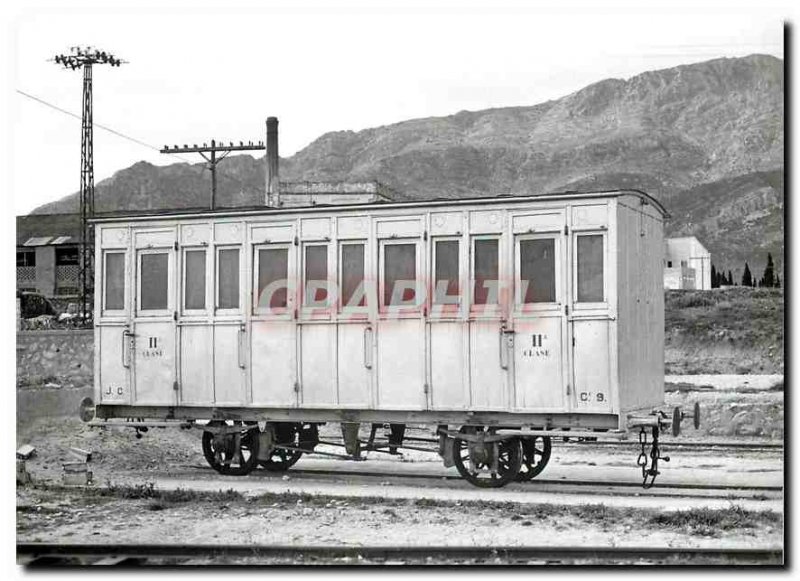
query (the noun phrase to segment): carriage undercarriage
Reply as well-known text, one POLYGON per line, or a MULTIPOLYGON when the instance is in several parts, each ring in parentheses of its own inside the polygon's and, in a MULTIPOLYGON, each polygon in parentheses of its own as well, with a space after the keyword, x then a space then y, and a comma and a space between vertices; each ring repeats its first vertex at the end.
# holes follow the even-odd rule
MULTIPOLYGON (((135 428, 138 438, 151 427, 178 426, 182 428, 202 430, 202 450, 207 463, 222 475, 243 476, 260 467, 271 472, 286 472, 304 455, 314 455, 361 461, 367 451, 399 456, 404 449, 438 453, 446 467, 454 467, 467 482, 480 488, 500 488, 512 482, 526 482, 541 474, 550 460, 553 440, 591 441, 599 439, 627 440, 631 432, 638 429, 639 454, 635 464, 641 468, 644 488, 652 486, 659 472, 658 462, 670 460, 660 452, 659 435, 669 427, 675 437, 680 434, 682 420, 693 417, 694 428, 699 428, 700 408, 696 405, 691 414, 674 407, 671 417, 658 409, 646 414, 629 414, 622 430, 617 415, 594 418, 595 427, 587 427, 587 418, 551 416, 537 427, 497 423, 497 414, 492 414, 493 422, 481 423, 483 414, 468 412, 470 422, 426 424, 431 428, 430 438, 406 434, 407 423, 395 421, 351 421, 371 418, 371 413, 364 414, 366 418, 350 413, 348 422, 336 417, 341 429, 341 441, 322 438, 319 429, 333 420, 307 421, 292 419, 259 421, 258 416, 249 413, 251 419, 238 419, 237 414, 224 413, 227 418, 199 421, 190 417, 192 409, 169 408, 165 421, 130 420, 121 422, 92 419, 93 425, 135 428), (343 454, 320 450, 319 446, 343 448, 343 454), (370 429, 366 439, 361 433, 362 423, 370 429)), ((91 401, 85 401, 80 414, 86 419, 92 418, 97 410, 98 418, 126 417, 117 411, 99 405, 96 411, 91 401)), ((409 414, 390 414, 396 420, 409 414)), ((318 419, 327 417, 317 412, 318 419)))

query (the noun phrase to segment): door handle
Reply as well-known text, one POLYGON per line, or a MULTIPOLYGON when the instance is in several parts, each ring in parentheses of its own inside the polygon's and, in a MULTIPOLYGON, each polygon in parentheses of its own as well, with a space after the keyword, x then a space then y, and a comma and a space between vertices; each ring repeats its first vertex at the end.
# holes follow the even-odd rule
POLYGON ((499 353, 500 365, 502 369, 508 369, 508 344, 509 340, 513 340, 513 336, 515 332, 504 327, 501 326, 499 336, 499 353))
POLYGON ((239 367, 244 369, 246 366, 243 356, 243 341, 246 332, 246 328, 244 324, 241 324, 238 331, 237 340, 237 355, 238 363, 239 367))
POLYGON ((363 340, 363 352, 364 366, 368 369, 372 369, 372 331, 371 327, 367 327, 364 329, 363 340), (369 340, 367 339, 369 334, 369 340))
POLYGON ((122 334, 122 346, 121 353, 122 365, 126 368, 130 368, 130 362, 128 357, 132 340, 136 335, 132 333, 129 330, 125 329, 122 334))

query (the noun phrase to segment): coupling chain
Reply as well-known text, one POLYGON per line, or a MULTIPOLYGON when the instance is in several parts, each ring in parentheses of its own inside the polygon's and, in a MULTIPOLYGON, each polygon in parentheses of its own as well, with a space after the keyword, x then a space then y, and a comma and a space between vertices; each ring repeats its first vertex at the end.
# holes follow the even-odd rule
POLYGON ((641 467, 643 480, 642 487, 645 489, 652 487, 656 478, 661 473, 658 469, 658 461, 662 460, 669 463, 669 457, 661 455, 661 450, 659 444, 659 426, 653 426, 652 431, 652 441, 649 454, 647 452, 647 433, 644 426, 641 426, 639 434, 639 439, 641 451, 637 459, 637 465, 641 467))

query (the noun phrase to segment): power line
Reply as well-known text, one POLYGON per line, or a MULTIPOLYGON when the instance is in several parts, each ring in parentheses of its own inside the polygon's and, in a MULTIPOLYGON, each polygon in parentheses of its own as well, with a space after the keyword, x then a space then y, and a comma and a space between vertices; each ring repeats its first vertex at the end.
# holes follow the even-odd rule
MULTIPOLYGON (((95 122, 93 125, 119 137, 160 153, 161 149, 158 147, 125 134, 112 128, 95 122)), ((82 119, 81 115, 62 108, 43 99, 18 89, 15 89, 17 93, 36 102, 77 119, 82 119)), ((248 185, 239 179, 219 169, 220 176, 227 178, 244 188, 248 185)), ((191 159, 175 154, 178 159, 190 164, 194 163, 191 159)))

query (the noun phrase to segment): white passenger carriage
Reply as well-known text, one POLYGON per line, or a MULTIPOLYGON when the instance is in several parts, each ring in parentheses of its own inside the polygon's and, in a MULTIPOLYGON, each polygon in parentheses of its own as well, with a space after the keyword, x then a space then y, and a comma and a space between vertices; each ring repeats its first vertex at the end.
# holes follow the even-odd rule
MULTIPOLYGON (((95 378, 96 418, 208 421, 204 445, 208 461, 221 472, 246 473, 259 462, 280 470, 317 444, 317 425, 325 422, 393 424, 393 444, 402 444, 402 425, 425 424, 439 428, 442 455, 476 485, 504 485, 522 468, 532 470, 545 452, 538 444, 569 428, 571 435, 621 434, 631 427, 669 425, 650 411, 663 405, 663 206, 636 189, 471 199, 221 210, 107 217, 96 219, 95 378)), ((349 452, 358 446, 357 430, 344 430, 349 452)))

